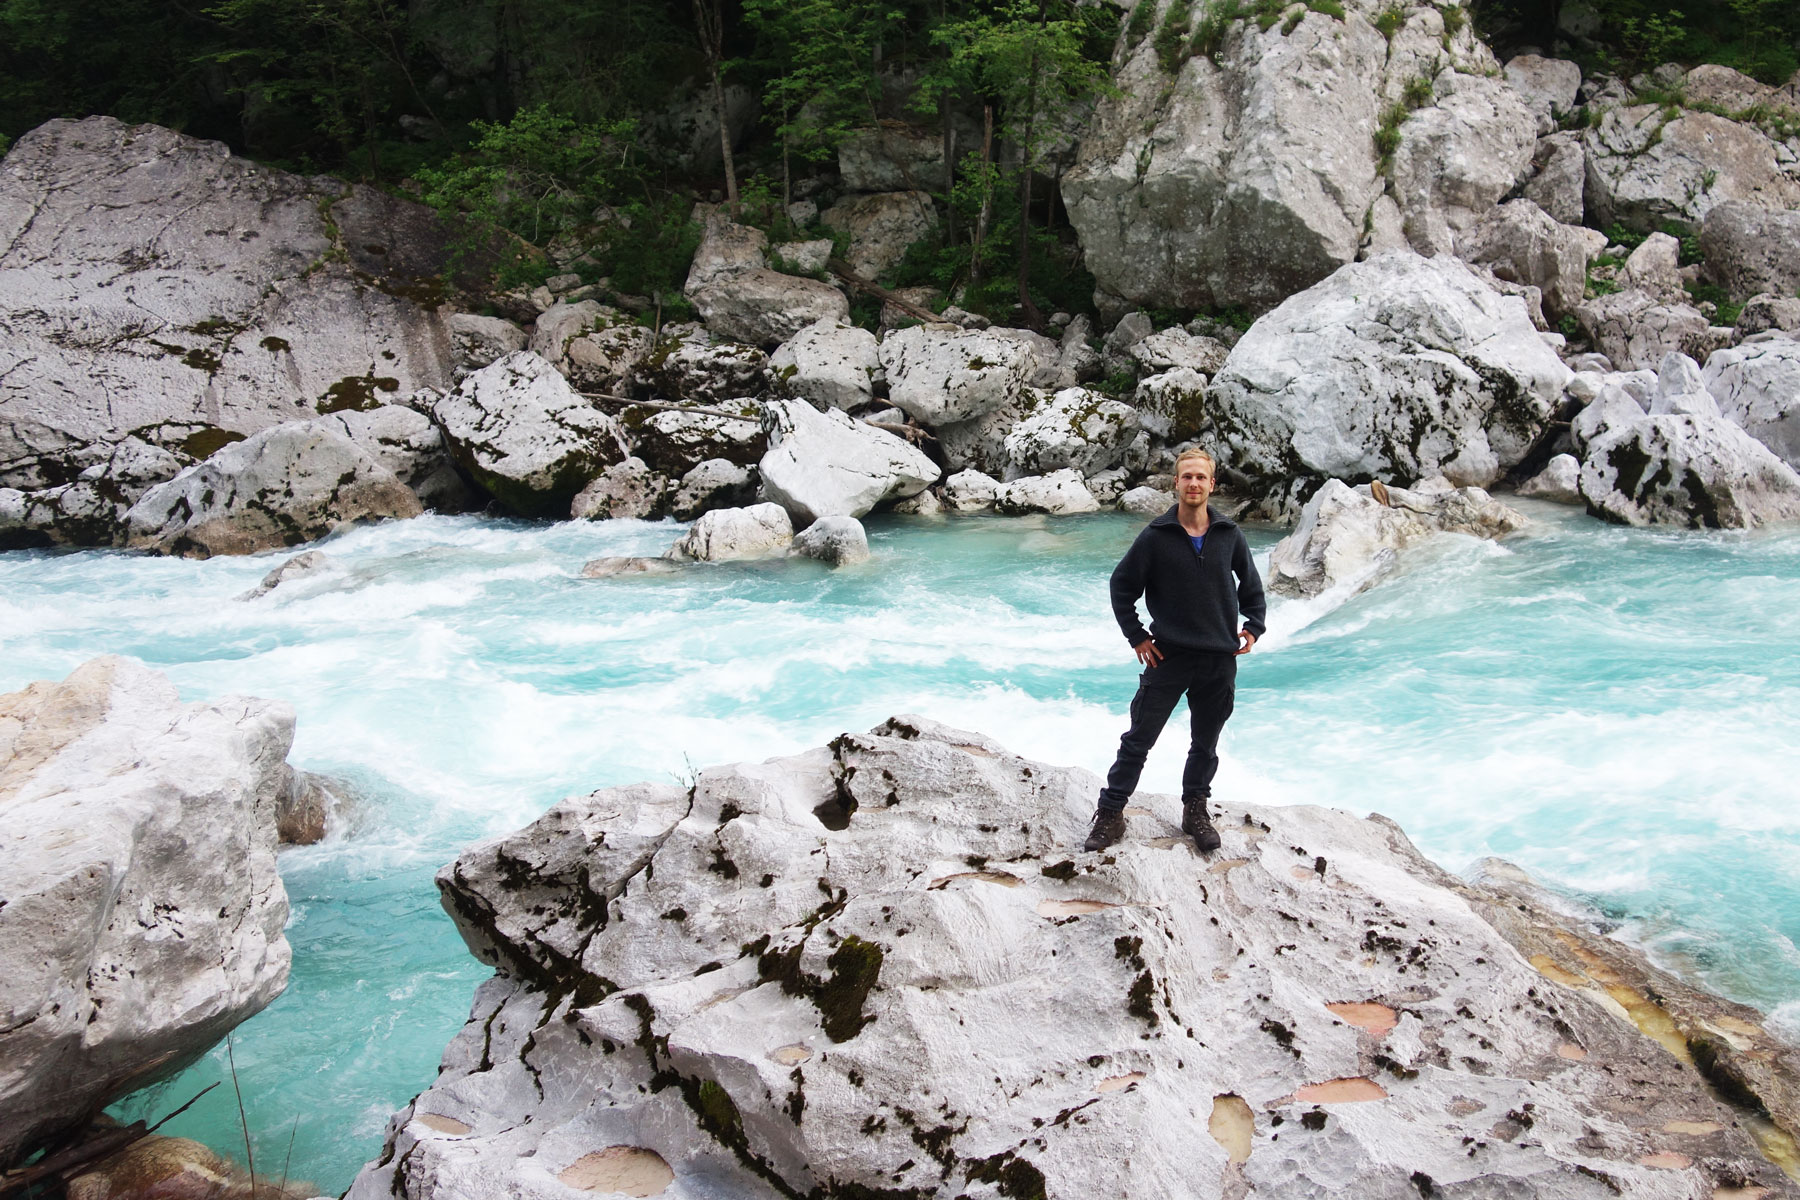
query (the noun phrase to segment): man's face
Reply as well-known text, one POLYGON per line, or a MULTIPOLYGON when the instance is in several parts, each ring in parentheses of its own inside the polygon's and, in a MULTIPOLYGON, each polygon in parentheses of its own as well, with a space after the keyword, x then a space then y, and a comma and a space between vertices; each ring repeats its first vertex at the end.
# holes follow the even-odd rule
POLYGON ((1213 468, 1203 459, 1192 458, 1182 461, 1176 483, 1178 497, 1182 503, 1191 506, 1202 506, 1206 504, 1214 489, 1213 468))

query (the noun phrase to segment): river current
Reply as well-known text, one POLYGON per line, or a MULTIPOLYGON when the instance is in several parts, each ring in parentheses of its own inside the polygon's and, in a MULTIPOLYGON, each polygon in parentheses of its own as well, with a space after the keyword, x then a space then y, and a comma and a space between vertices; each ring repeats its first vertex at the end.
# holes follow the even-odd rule
MULTIPOLYGON (((577 572, 592 556, 659 553, 681 530, 669 521, 533 524, 435 516, 356 530, 322 544, 334 566, 253 601, 236 600, 284 555, 196 562, 95 552, 0 554, 0 692, 64 674, 98 653, 130 654, 171 675, 187 700, 240 692, 285 700, 299 713, 292 763, 351 781, 363 801, 326 842, 281 853, 295 963, 288 992, 237 1030, 229 1045, 260 1176, 285 1173, 335 1194, 378 1151, 385 1119, 427 1085, 485 970, 469 956, 437 902, 431 875, 468 842, 517 829, 563 796, 641 779, 684 780, 706 765, 793 753, 905 711, 984 732, 1023 755, 1103 773, 1123 726, 1137 668, 1107 609, 1106 576, 1142 521, 1109 514, 1067 519, 871 518, 872 562, 833 572, 809 561, 700 566, 674 577, 586 582, 577 572)), ((1447 536, 1408 555, 1399 573, 1359 597, 1273 602, 1268 636, 1244 661, 1215 794, 1238 801, 1324 804, 1396 818, 1425 853, 1455 871, 1497 854, 1600 909, 1665 965, 1765 1012, 1791 1038, 1800 1027, 1800 530, 1729 534, 1618 529, 1556 506, 1520 502, 1537 523, 1501 545, 1447 536)), ((217 1079, 227 1081, 162 1131, 195 1137, 241 1159, 244 1138, 223 1045, 180 1076, 124 1101, 120 1116, 157 1118, 217 1079)), ((1148 765, 1145 790, 1178 791, 1186 725, 1179 711, 1148 765)), ((1249 531, 1263 560, 1279 530, 1249 531)))

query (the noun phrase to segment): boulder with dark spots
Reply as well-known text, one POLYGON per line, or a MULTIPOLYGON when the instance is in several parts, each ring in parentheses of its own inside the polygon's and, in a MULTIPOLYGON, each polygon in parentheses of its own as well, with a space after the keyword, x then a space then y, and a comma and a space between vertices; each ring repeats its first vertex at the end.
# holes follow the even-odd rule
POLYGON ((1127 458, 1139 429, 1138 413, 1132 407, 1086 388, 1067 388, 1047 398, 1007 433, 1003 442, 1008 462, 1008 478, 1042 475, 1072 467, 1086 477, 1119 465, 1127 458))
POLYGON ((548 362, 530 351, 519 351, 469 376, 433 405, 432 412, 458 465, 479 485, 514 513, 527 516, 567 516, 571 500, 601 471, 627 457, 625 437, 619 423, 573 391, 566 379, 548 362))
POLYGON ((1609 429, 1588 443, 1580 475, 1580 491, 1594 515, 1628 525, 1669 524, 1696 528, 1739 529, 1800 519, 1800 475, 1736 424, 1721 417, 1671 414, 1651 415, 1609 429))
POLYGON ((877 339, 868 331, 839 320, 824 320, 804 328, 774 351, 768 366, 772 385, 782 394, 849 411, 873 399, 874 377, 881 368, 877 339))
POLYGON ((196 459, 209 452, 182 447, 193 435, 240 436, 337 408, 449 385, 460 360, 439 310, 446 241, 423 206, 321 176, 305 178, 235 157, 222 144, 189 138, 163 128, 94 118, 52 121, 18 139, 0 172, 0 487, 36 490, 73 482, 87 454, 133 436, 196 459))
POLYGON ((767 450, 768 442, 763 426, 763 406, 754 400, 735 399, 704 406, 705 412, 681 408, 655 408, 639 405, 622 409, 619 419, 638 456, 654 470, 671 478, 680 478, 706 460, 721 459, 743 466, 754 466, 767 450))
POLYGON ((166 482, 148 490, 124 516, 127 547, 189 557, 246 554, 317 540, 338 529, 363 521, 417 516, 424 510, 417 497, 396 475, 350 439, 315 421, 296 421, 277 426, 230 445, 166 482))
POLYGON ((1046 474, 1019 477, 999 485, 994 493, 993 508, 1002 515, 1015 516, 1038 514, 1056 516, 1097 512, 1100 505, 1088 488, 1080 471, 1073 468, 1066 468, 1046 474))
POLYGON ((650 352, 634 370, 639 390, 656 398, 714 405, 729 399, 756 395, 764 390, 768 357, 760 348, 743 342, 716 339, 704 328, 690 323, 666 326, 650 352))
POLYGON ((1732 297, 1745 298, 1764 292, 1790 298, 1800 294, 1800 211, 1774 209, 1739 201, 1729 201, 1710 208, 1699 233, 1703 274, 1709 281, 1725 289, 1732 297))
POLYGON ((1717 401, 1720 412, 1765 445, 1790 466, 1800 470, 1800 340, 1773 338, 1715 352, 1707 361, 1702 376, 1704 389, 1717 401))
POLYGON ((1580 328, 1596 349, 1623 371, 1654 367, 1669 351, 1680 352, 1701 361, 1730 338, 1730 329, 1716 330, 1699 310, 1688 302, 1660 298, 1634 288, 1584 300, 1573 311, 1580 328))
POLYGON ((587 484, 571 503, 570 516, 576 520, 599 520, 613 518, 646 518, 658 511, 672 486, 670 480, 652 470, 640 458, 632 457, 609 467, 587 484))
POLYGON ((1800 1195, 1697 1072, 1640 1031, 1617 997, 1702 1038, 1708 1020, 1735 1033, 1717 1052, 1781 1112, 1795 1057, 1737 1005, 1655 1007, 1664 979, 1624 946, 1558 925, 1516 879, 1469 884, 1427 862, 1390 820, 1310 807, 1227 804, 1215 815, 1224 845, 1204 858, 1180 831, 1176 796, 1139 795, 1122 842, 1101 855, 1080 851, 1100 780, 1082 770, 1024 760, 983 735, 903 715, 797 755, 701 771, 691 787, 644 783, 568 798, 526 829, 471 847, 437 876, 444 902, 474 954, 494 967, 431 1085, 391 1119, 382 1151, 349 1188, 349 1200, 438 1200, 499 1193, 550 1200, 618 1161, 663 1164, 650 1187, 669 1197, 1230 1197, 1541 1197, 1545 1200, 1681 1200, 1749 1186, 1773 1200, 1800 1195))
POLYGON ((1609 109, 1585 135, 1587 215, 1598 228, 1618 223, 1647 232, 1671 224, 1687 232, 1699 232, 1710 210, 1733 199, 1780 210, 1800 206, 1800 177, 1791 171, 1792 152, 1754 127, 1707 111, 1668 109, 1651 103, 1609 109))
POLYGON ((679 520, 692 520, 711 508, 742 506, 750 502, 756 489, 756 469, 723 459, 709 459, 700 463, 681 477, 670 499, 671 513, 679 520))
POLYGON ((867 534, 861 522, 849 516, 826 516, 819 519, 795 536, 790 551, 792 555, 815 559, 834 567, 850 565, 867 560, 870 556, 867 534))
POLYGON ((885 368, 892 403, 923 424, 934 427, 971 421, 1017 400, 1038 368, 1038 358, 1030 345, 989 330, 969 330, 943 325, 919 325, 890 333, 880 344, 880 363, 885 368))

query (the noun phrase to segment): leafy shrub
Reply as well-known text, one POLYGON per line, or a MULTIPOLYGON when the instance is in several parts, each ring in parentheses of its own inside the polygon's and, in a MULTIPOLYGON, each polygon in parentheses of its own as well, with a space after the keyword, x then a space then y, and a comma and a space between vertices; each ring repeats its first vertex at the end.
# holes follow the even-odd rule
POLYGON ((1132 10, 1126 26, 1126 40, 1129 48, 1135 49, 1151 31, 1155 21, 1156 4, 1154 0, 1138 0, 1132 10))
POLYGON ((1390 41, 1404 23, 1405 17, 1404 12, 1398 5, 1390 5, 1379 13, 1374 23, 1376 30, 1382 34, 1384 38, 1390 41))
POLYGON ((1172 74, 1178 70, 1185 57, 1191 19, 1191 0, 1172 0, 1153 42, 1160 66, 1165 73, 1172 74))

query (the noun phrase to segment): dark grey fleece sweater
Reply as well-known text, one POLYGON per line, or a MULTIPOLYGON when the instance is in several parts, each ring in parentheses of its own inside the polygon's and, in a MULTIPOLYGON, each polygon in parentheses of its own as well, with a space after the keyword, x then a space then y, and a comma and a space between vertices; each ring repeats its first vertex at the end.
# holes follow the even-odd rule
POLYGON ((1143 528, 1112 574, 1109 588, 1114 614, 1127 641, 1135 647, 1151 636, 1162 649, 1171 646, 1192 650, 1235 652, 1239 647, 1239 618, 1257 638, 1263 634, 1266 603, 1262 584, 1241 528, 1208 507, 1209 525, 1201 552, 1197 553, 1173 506, 1143 528), (1135 605, 1141 595, 1152 620, 1151 632, 1145 632, 1135 605))

